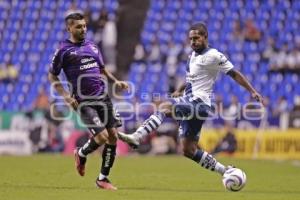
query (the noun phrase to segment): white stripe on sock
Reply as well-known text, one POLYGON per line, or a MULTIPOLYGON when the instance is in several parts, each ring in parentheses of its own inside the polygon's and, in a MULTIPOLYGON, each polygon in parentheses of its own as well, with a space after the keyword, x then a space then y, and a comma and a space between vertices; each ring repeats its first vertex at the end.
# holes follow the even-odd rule
POLYGON ((202 167, 203 161, 204 163, 205 157, 206 157, 208 153, 207 152, 203 152, 203 154, 199 163, 202 167))
POLYGON ((151 117, 159 126, 162 122, 157 116, 153 115, 151 117))
POLYGON ((87 156, 82 153, 82 148, 80 148, 78 152, 78 155, 82 157, 86 157, 87 156))
POLYGON ((106 178, 108 176, 106 176, 101 173, 100 173, 98 177, 100 181, 101 180, 102 180, 106 178))
POLYGON ((157 128, 156 124, 151 120, 150 119, 149 124, 151 124, 154 129, 157 128))
POLYGON ((150 131, 148 131, 145 129, 147 132, 148 133, 152 132, 152 130, 153 130, 151 126, 147 124, 147 125, 143 127, 148 127, 146 128, 150 131))
POLYGON ((142 136, 143 137, 148 135, 148 134, 159 127, 162 122, 160 118, 159 117, 155 115, 151 115, 149 119, 145 121, 143 125, 138 128, 136 132, 141 134, 142 136), (150 125, 151 123, 152 127, 150 125))
POLYGON ((217 161, 216 159, 206 152, 203 152, 203 154, 199 163, 201 166, 207 169, 218 172, 219 173, 222 175, 223 174, 225 170, 225 166, 217 161), (215 164, 214 166, 208 166, 208 164, 212 164, 213 161, 211 160, 214 160, 215 164), (209 160, 207 160, 206 156, 207 158, 208 155, 210 157, 209 160))

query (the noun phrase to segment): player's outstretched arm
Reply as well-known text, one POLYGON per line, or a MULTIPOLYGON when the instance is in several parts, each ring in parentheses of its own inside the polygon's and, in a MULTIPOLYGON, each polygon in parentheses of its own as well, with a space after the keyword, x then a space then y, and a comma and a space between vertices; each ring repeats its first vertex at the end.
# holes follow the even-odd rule
POLYGON ((129 86, 127 82, 123 81, 119 81, 114 75, 104 68, 103 71, 103 73, 108 79, 109 80, 111 81, 119 88, 128 90, 129 88, 129 86))
POLYGON ((48 74, 48 78, 50 82, 59 94, 60 95, 63 97, 66 102, 67 103, 69 104, 76 110, 78 106, 78 102, 73 98, 71 97, 70 93, 65 90, 59 78, 55 75, 50 72, 48 74))
POLYGON ((264 105, 263 99, 262 97, 254 88, 242 73, 234 69, 231 69, 231 70, 227 72, 227 76, 228 75, 238 83, 245 88, 251 93, 252 98, 256 99, 256 100, 264 105))

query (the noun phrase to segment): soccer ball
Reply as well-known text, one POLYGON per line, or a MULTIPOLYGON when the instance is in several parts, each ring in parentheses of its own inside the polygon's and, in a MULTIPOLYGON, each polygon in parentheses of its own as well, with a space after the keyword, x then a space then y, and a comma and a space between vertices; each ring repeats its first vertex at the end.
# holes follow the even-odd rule
POLYGON ((246 182, 246 175, 241 169, 235 168, 231 168, 225 171, 227 172, 224 173, 222 181, 224 186, 227 190, 236 192, 239 191, 245 186, 246 182))

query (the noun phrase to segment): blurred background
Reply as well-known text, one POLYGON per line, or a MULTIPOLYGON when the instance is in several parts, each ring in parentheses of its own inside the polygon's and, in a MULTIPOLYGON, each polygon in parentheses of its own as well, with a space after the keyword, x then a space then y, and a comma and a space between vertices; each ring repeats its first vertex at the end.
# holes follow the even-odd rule
MULTIPOLYGON (((75 114, 62 104, 62 100, 54 96, 47 76, 52 57, 60 41, 68 36, 65 29, 64 18, 67 13, 79 10, 85 13, 88 24, 87 37, 95 42, 103 51, 106 67, 119 78, 131 82, 135 89, 129 94, 119 94, 122 98, 112 98, 123 119, 122 131, 131 133, 154 111, 152 102, 157 105, 184 81, 187 58, 191 51, 187 37, 190 25, 198 21, 206 22, 209 33, 209 44, 225 54, 238 70, 244 73, 257 90, 264 96, 267 104, 265 115, 260 118, 247 119, 241 114, 245 104, 251 100, 248 92, 238 86, 226 75, 220 75, 215 85, 214 109, 223 114, 206 122, 201 134, 200 146, 214 154, 243 158, 284 159, 300 159, 300 89, 299 85, 300 63, 300 0, 239 0, 235 1, 225 0, 206 1, 202 0, 83 0, 79 1, 63 0, 54 1, 48 0, 0 0, 0 154, 19 155, 29 155, 34 153, 49 152, 70 154, 75 146, 81 145, 91 136, 75 114)), ((156 155, 181 153, 178 143, 178 124, 172 120, 167 121, 144 141, 136 153, 156 155)), ((126 144, 118 142, 118 155, 134 154, 126 144)))

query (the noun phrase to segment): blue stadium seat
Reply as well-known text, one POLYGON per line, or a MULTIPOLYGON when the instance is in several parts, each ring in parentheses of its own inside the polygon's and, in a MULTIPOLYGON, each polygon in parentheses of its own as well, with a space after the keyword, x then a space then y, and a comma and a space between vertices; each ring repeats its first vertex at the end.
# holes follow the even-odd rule
MULTIPOLYGON (((176 0, 172 1, 158 0, 151 3, 141 36, 141 41, 147 50, 151 49, 151 42, 157 37, 163 50, 167 52, 167 45, 170 40, 182 46, 187 38, 186 34, 192 22, 197 21, 203 21, 207 23, 210 34, 210 44, 223 51, 237 68, 242 70, 247 76, 255 82, 256 87, 260 88, 263 94, 270 96, 274 105, 279 95, 289 94, 287 101, 291 104, 295 95, 300 93, 300 88, 295 86, 299 83, 299 76, 295 74, 282 76, 274 74, 268 75, 268 62, 260 60, 259 54, 263 52, 266 46, 265 40, 270 36, 275 38, 279 49, 286 41, 292 49, 296 35, 300 35, 299 23, 300 17, 300 1, 292 1, 286 0, 278 1, 245 1, 241 0, 233 1, 226 0, 214 1, 188 1, 176 0), (252 18, 259 29, 263 31, 264 37, 260 43, 232 41, 231 35, 234 21, 238 19, 244 21, 248 18, 252 18), (285 87, 278 87, 284 82, 285 87), (286 34, 277 34, 284 31, 286 34), (256 78, 258 73, 261 78, 256 78)), ((12 7, 9 0, 3 1, 8 3, 8 7, 0 7, 0 29, 3 30, 0 39, 0 63, 4 63, 4 59, 11 57, 12 62, 20 65, 20 74, 25 77, 25 82, 19 83, 12 89, 3 88, 0 84, 0 95, 20 102, 14 106, 8 105, 4 102, 0 103, 0 108, 12 110, 31 106, 38 89, 35 85, 44 84, 47 68, 43 67, 49 65, 52 55, 59 42, 65 35, 64 31, 63 14, 57 15, 57 13, 64 13, 71 6, 72 0, 60 1, 45 0, 41 1, 16 1, 12 7), (23 101, 21 96, 9 97, 13 94, 23 95, 28 92, 23 101), (40 12, 45 9, 48 12, 40 12), (56 20, 52 21, 55 16, 56 20)), ((168 76, 163 62, 147 63, 132 63, 128 76, 130 80, 139 86, 138 91, 139 96, 142 92, 157 92, 166 93, 168 89, 168 76), (159 75, 159 81, 156 80, 159 75)), ((110 15, 114 15, 118 5, 118 0, 110 0, 106 1, 76 1, 81 9, 90 6, 94 14, 104 7, 108 9, 110 15)), ((233 86, 233 82, 227 78, 221 78, 221 83, 217 83, 215 88, 217 92, 225 96, 227 92, 233 91, 238 95, 242 96, 246 94, 244 90, 233 86)), ((176 74, 183 77, 185 73, 185 62, 179 62, 176 74)), ((241 99, 246 101, 247 96, 241 99)), ((224 101, 229 101, 227 96, 224 101)))

